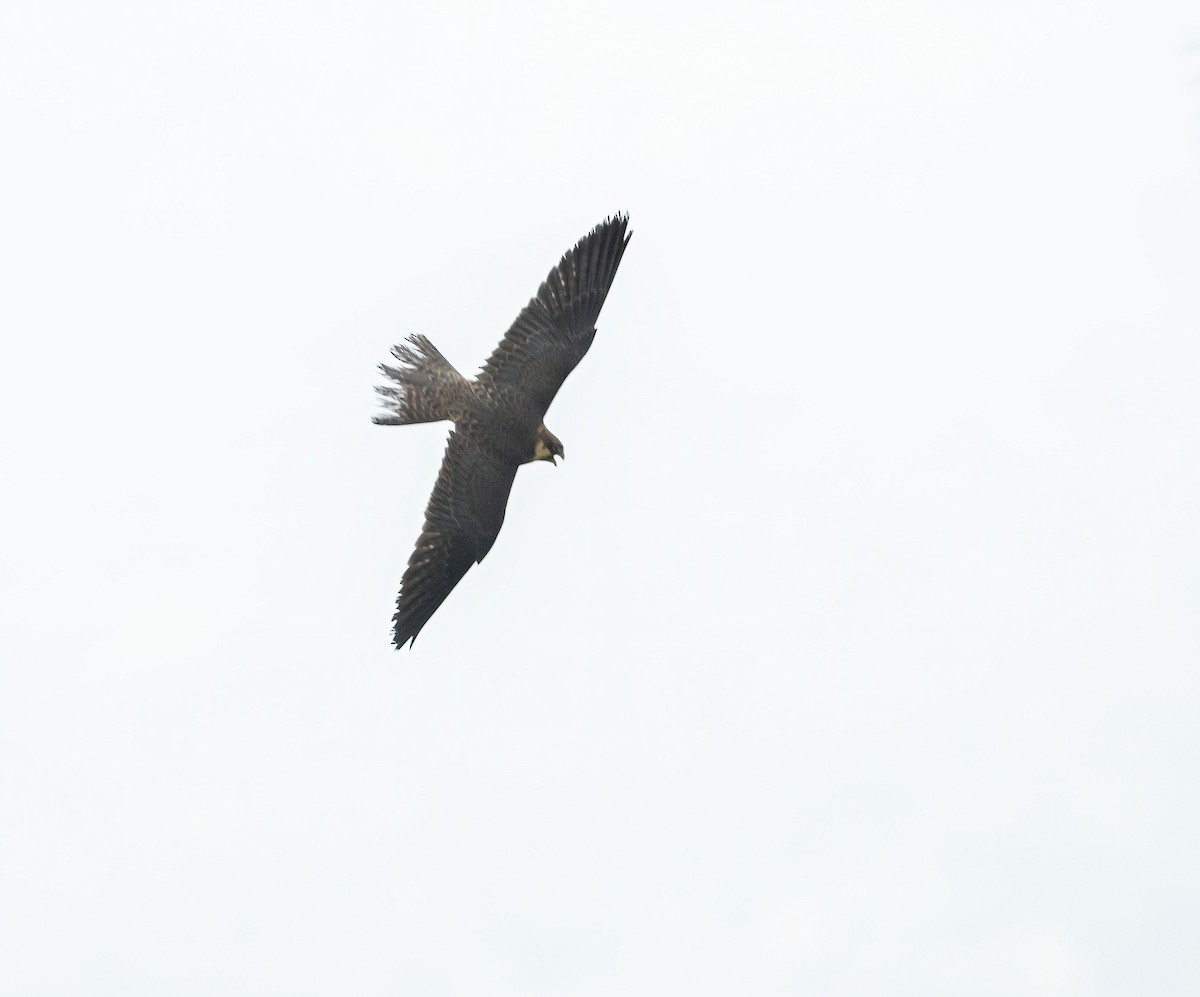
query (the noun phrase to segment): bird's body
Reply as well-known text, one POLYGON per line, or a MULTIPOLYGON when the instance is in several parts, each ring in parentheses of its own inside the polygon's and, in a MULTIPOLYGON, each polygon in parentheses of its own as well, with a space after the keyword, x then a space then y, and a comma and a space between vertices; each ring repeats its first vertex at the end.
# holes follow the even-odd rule
POLYGON ((394 642, 398 648, 412 641, 471 565, 484 559, 500 529, 517 468, 524 463, 563 456, 562 444, 544 425, 543 418, 558 389, 592 344, 596 321, 628 241, 626 216, 617 216, 603 222, 565 254, 473 380, 463 377, 424 336, 412 336, 392 350, 401 366, 380 365, 392 384, 377 387, 388 413, 374 418, 377 424, 394 425, 448 420, 454 422, 440 472, 426 510, 426 521, 403 578, 394 619, 394 642))

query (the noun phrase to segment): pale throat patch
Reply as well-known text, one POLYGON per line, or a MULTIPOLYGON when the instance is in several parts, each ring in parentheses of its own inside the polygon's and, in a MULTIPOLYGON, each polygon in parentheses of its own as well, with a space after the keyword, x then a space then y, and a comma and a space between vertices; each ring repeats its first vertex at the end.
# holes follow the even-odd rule
POLYGON ((552 456, 551 452, 546 446, 541 438, 537 438, 535 442, 535 447, 533 460, 546 460, 552 456))

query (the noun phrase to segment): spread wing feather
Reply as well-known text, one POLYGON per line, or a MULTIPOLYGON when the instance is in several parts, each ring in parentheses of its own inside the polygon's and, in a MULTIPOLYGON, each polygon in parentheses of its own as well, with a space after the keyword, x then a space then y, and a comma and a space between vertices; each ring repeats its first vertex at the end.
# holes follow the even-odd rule
POLYGON ((469 430, 452 430, 439 474, 427 507, 425 524, 403 577, 394 620, 394 642, 397 648, 414 641, 418 633, 472 565, 482 560, 491 548, 502 525, 516 469, 483 447, 469 430))
POLYGON ((595 325, 630 236, 626 236, 627 216, 619 215, 602 222, 562 257, 488 359, 478 377, 479 384, 517 387, 544 413, 565 379, 586 353, 595 335, 595 325))

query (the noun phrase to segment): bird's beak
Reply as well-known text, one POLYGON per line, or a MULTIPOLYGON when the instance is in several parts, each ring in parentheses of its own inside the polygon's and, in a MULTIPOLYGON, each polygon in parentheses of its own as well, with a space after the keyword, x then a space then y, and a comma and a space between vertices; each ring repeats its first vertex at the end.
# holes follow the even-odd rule
POLYGON ((548 459, 549 459, 553 466, 557 466, 557 462, 554 455, 550 455, 548 459))

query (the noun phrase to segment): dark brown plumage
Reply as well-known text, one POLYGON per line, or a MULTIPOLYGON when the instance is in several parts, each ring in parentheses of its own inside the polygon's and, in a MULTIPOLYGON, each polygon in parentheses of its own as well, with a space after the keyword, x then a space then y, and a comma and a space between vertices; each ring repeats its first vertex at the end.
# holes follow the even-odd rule
POLYGON ((604 221, 567 252, 514 322, 474 380, 465 379, 425 337, 414 335, 391 351, 401 366, 380 365, 392 383, 377 387, 388 413, 373 418, 377 424, 394 425, 449 420, 454 422, 440 471, 427 507, 424 527, 404 574, 393 620, 396 648, 414 639, 470 567, 484 558, 498 535, 517 468, 523 463, 563 456, 562 444, 541 421, 562 384, 588 350, 595 335, 595 324, 629 239, 626 216, 619 215, 604 221))

